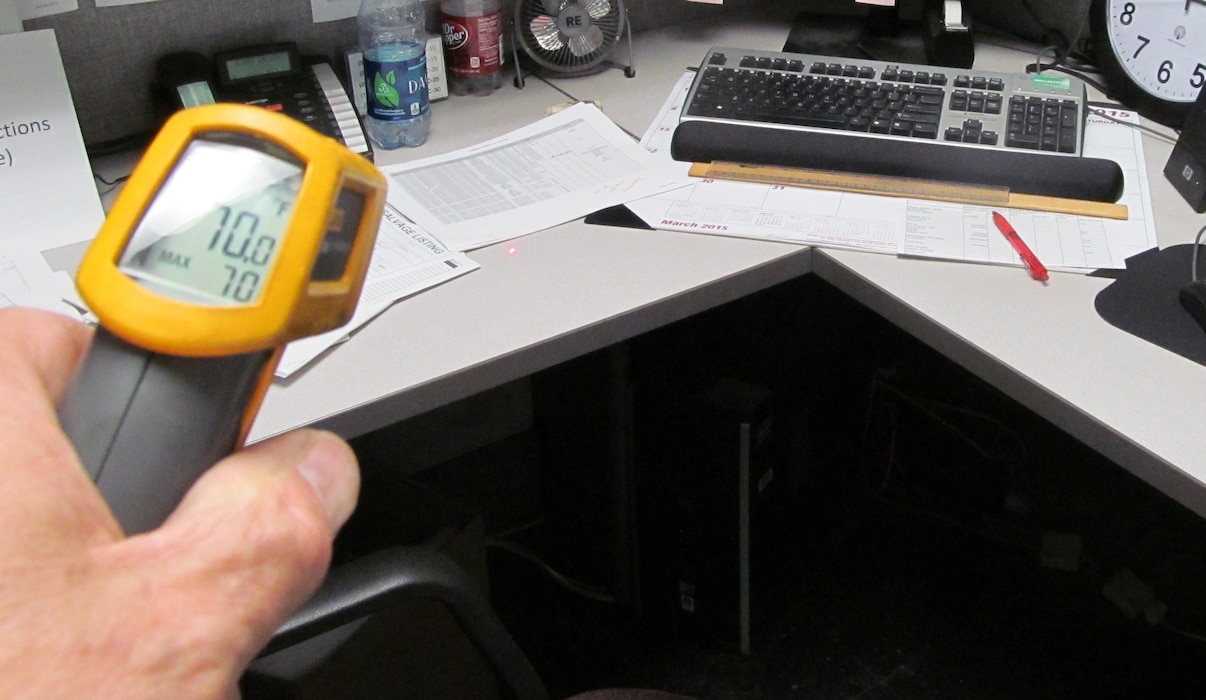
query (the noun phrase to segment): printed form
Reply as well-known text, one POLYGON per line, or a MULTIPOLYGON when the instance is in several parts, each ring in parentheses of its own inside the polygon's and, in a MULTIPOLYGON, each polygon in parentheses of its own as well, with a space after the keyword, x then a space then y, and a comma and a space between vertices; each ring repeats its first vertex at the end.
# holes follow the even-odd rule
POLYGON ((342 327, 319 335, 288 343, 274 374, 279 378, 286 378, 309 363, 329 348, 348 339, 350 333, 368 322, 398 300, 477 269, 481 266, 463 254, 450 250, 432 235, 408 221, 397 212, 386 205, 360 299, 352 319, 342 327))
POLYGON ((34 249, 16 242, 0 242, 0 308, 15 306, 38 308, 52 311, 78 319, 80 314, 70 305, 64 302, 59 285, 59 275, 53 272, 40 253, 34 249))
POLYGON ((445 155, 382 168, 389 181, 388 201, 407 217, 427 229, 455 250, 468 250, 541 230, 585 215, 599 209, 690 185, 691 179, 670 160, 653 157, 591 104, 580 103, 499 138, 445 155))
MULTIPOLYGON (((774 240, 893 254, 1020 266, 1024 263, 992 223, 990 207, 772 185, 693 178, 694 185, 626 204, 652 228, 774 240)), ((1126 258, 1157 246, 1140 131, 1091 114, 1085 132, 1085 155, 1116 160, 1124 170, 1125 190, 1119 203, 1127 205, 1130 219, 1124 221, 1005 208, 998 208, 1048 268, 1063 270, 1124 269, 1126 258)), ((673 164, 684 175, 691 164, 674 162, 669 155, 670 141, 694 74, 689 71, 683 75, 640 143, 653 155, 673 164)), ((1126 122, 1138 123, 1137 114, 1116 111, 1109 114, 1126 122)))

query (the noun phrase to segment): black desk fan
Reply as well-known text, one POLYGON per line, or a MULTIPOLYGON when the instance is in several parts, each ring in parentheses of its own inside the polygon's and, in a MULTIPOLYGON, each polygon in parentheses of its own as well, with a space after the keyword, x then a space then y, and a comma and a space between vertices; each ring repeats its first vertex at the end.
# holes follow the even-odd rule
POLYGON ((584 75, 611 67, 623 69, 626 77, 634 77, 631 30, 623 0, 518 0, 515 6, 513 54, 517 70, 514 84, 518 89, 525 86, 524 72, 519 59, 519 47, 540 69, 562 76, 584 75), (610 59, 619 43, 622 33, 627 44, 627 64, 618 64, 610 59))

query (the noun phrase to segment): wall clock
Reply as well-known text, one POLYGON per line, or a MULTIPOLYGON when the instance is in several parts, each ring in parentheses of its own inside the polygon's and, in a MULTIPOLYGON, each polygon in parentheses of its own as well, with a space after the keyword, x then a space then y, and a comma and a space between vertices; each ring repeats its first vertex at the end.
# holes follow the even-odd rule
POLYGON ((1146 117, 1175 128, 1180 127, 1206 78, 1206 0, 1093 0, 1090 15, 1091 28, 1098 64, 1112 92, 1124 104, 1146 117))

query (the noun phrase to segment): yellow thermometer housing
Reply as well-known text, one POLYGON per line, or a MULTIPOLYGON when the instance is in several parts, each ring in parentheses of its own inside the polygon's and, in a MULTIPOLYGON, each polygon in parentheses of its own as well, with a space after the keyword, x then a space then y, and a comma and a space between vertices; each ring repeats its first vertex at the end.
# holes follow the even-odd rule
POLYGON ((233 104, 215 104, 179 111, 164 126, 135 169, 80 266, 77 277, 78 290, 106 329, 133 344, 153 351, 184 356, 217 356, 281 346, 289 341, 339 327, 349 319, 356 306, 374 244, 385 196, 385 179, 368 161, 292 118, 260 108, 233 104))
POLYGON ((243 444, 287 342, 343 326, 355 310, 369 265, 385 200, 386 180, 367 160, 292 118, 257 107, 220 103, 186 109, 171 117, 145 152, 79 267, 76 286, 101 323, 93 342, 58 407, 60 423, 117 520, 129 535, 161 525, 202 472, 243 444))

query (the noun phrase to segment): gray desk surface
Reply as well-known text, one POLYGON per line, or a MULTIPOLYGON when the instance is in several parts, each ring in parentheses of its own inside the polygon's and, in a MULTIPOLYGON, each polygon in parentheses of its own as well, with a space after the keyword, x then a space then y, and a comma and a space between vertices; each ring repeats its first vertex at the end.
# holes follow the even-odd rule
MULTIPOLYGON (((321 425, 351 437, 404 419, 809 272, 812 251, 803 246, 594 226, 577 221, 472 252, 482 268, 450 283, 398 303, 324 358, 269 391, 251 434, 253 440, 305 425, 321 425)), ((455 97, 434 104, 432 139, 422 148, 377 154, 379 164, 434 155, 494 137, 544 117, 546 107, 567 101, 567 95, 534 78, 522 91, 507 85, 487 98, 455 97)), ((640 90, 655 112, 673 83, 659 79, 655 70, 646 78, 638 65, 638 77, 629 81, 617 70, 600 77, 617 93, 640 90)), ((639 134, 651 119, 636 114, 621 125, 639 134)), ((568 93, 577 83, 562 79, 557 86, 568 93)), ((675 79, 688 63, 678 58, 675 79)), ((624 115, 623 106, 604 110, 624 115)))
MULTIPOLYGON (((1206 517, 1206 454, 1199 437, 1206 386, 1206 369, 1113 328, 1097 316, 1092 301, 1108 280, 1056 273, 1047 287, 1036 283, 1017 269, 920 260, 756 241, 589 226, 578 221, 472 253, 483 268, 449 284, 400 302, 318 363, 270 391, 251 435, 257 439, 303 425, 325 426, 350 437, 417 414, 802 274, 817 274, 1194 511, 1206 517)), ((578 99, 599 100, 608 116, 633 133, 642 133, 685 66, 697 64, 708 45, 779 47, 786 35, 789 11, 666 28, 636 36, 636 79, 615 71, 553 83, 578 99)), ((385 155, 382 160, 428 156, 495 136, 541 116, 545 107, 566 97, 536 79, 520 92, 508 86, 488 98, 456 98, 436 105, 432 141, 421 150, 385 155)), ((1161 246, 1187 242, 1206 219, 1192 212, 1160 175, 1169 146, 1148 138, 1145 144, 1161 246)), ((982 45, 977 58, 980 67, 1020 71, 1028 54, 982 45)))

